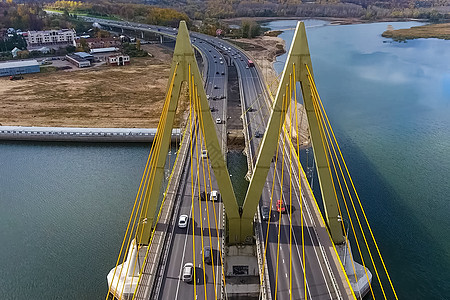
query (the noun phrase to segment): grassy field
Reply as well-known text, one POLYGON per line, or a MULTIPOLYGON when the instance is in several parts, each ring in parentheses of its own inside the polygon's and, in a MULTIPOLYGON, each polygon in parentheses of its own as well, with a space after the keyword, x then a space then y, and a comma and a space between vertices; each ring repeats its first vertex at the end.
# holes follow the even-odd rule
MULTIPOLYGON (((25 74, 23 80, 11 81, 6 77, 0 78, 0 124, 14 126, 54 126, 77 127, 151 128, 157 126, 164 102, 172 56, 172 52, 154 45, 142 45, 154 57, 138 58, 131 58, 131 65, 120 67, 101 66, 71 71, 59 71, 31 74, 25 74)), ((184 113, 179 113, 176 119, 176 126, 180 125, 184 113)), ((181 101, 179 111, 184 112, 186 108, 186 101, 181 101)))
POLYGON ((382 36, 387 38, 391 38, 397 41, 400 41, 410 39, 425 38, 429 38, 450 39, 450 23, 446 23, 442 24, 433 24, 421 26, 412 27, 408 29, 391 30, 387 30, 383 32, 382 36))

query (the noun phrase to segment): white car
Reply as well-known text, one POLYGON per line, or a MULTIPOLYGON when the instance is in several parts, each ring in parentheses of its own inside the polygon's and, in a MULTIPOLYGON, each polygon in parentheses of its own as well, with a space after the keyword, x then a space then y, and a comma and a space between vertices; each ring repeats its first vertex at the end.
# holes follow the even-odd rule
POLYGON ((210 196, 210 200, 213 201, 218 201, 218 198, 219 194, 217 190, 212 190, 210 196))
POLYGON ((217 118, 216 120, 216 124, 221 124, 222 122, 220 118, 217 118))
POLYGON ((206 159, 208 156, 207 150, 202 150, 201 158, 204 159, 206 159))
POLYGON ((185 282, 189 283, 193 281, 194 265, 191 263, 186 263, 183 268, 182 276, 182 280, 185 282))
POLYGON ((186 228, 187 226, 188 220, 188 216, 186 215, 182 215, 179 217, 178 226, 180 228, 186 228))

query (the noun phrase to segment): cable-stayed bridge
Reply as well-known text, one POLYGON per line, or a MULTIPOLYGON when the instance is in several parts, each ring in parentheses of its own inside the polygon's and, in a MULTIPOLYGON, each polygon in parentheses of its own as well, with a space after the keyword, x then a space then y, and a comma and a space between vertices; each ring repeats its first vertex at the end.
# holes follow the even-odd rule
POLYGON ((155 140, 152 146, 116 264, 108 275, 108 298, 127 299, 338 299, 360 298, 367 295, 394 300, 397 296, 349 172, 316 87, 304 24, 298 24, 284 70, 277 82, 276 94, 272 95, 259 70, 245 52, 225 41, 198 34, 189 35, 185 22, 181 22, 178 30, 145 25, 102 21, 102 25, 141 32, 148 31, 171 38, 177 35, 166 98, 155 140), (237 199, 226 164, 228 122, 236 118, 241 120, 245 141, 249 185, 244 199, 237 199), (301 163, 302 144, 299 133, 303 122, 307 122, 321 198, 316 200, 301 163), (186 104, 188 116, 175 164, 169 168, 167 160, 174 117, 181 100, 186 104), (239 86, 238 104, 230 100, 228 84, 232 73, 237 75, 239 86), (163 188, 162 181, 169 169, 170 174, 167 186, 163 188), (300 105, 306 110, 307 121, 300 114, 300 105), (200 57, 203 68, 201 73, 196 59, 200 57))

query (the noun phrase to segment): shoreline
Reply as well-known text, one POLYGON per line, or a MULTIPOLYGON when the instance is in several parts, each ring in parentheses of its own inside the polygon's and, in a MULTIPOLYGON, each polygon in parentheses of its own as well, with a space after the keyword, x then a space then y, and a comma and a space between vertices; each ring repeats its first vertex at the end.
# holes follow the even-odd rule
POLYGON ((364 24, 371 23, 394 22, 407 22, 414 21, 426 23, 430 21, 428 19, 406 18, 383 18, 375 20, 366 20, 358 18, 349 18, 327 17, 250 17, 252 18, 244 17, 240 17, 236 18, 223 19, 222 21, 228 24, 238 24, 244 20, 250 19, 255 21, 259 23, 264 23, 273 21, 290 20, 297 20, 301 21, 306 20, 313 20, 311 19, 329 21, 331 25, 343 25, 364 24))

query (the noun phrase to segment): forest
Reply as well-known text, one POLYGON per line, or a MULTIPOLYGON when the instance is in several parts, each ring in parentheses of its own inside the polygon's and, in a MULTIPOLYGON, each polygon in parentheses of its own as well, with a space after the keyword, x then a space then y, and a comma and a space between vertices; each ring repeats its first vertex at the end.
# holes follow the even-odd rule
MULTIPOLYGON (((171 7, 176 9, 182 7, 184 12, 192 19, 219 18, 250 17, 286 17, 290 16, 307 17, 328 17, 373 19, 388 18, 418 18, 429 19, 430 17, 441 20, 450 18, 450 4, 448 0, 317 0, 313 1, 309 0, 194 0, 143 0, 147 4, 157 5, 163 7, 171 7)), ((129 0, 140 2, 141 0, 129 0)))
POLYGON ((0 0, 0 28, 11 28, 20 29, 24 31, 29 30, 58 29, 56 28, 75 28, 77 32, 83 29, 83 22, 76 17, 79 15, 91 15, 101 17, 115 17, 144 23, 167 26, 176 26, 180 20, 185 20, 189 23, 190 19, 186 14, 170 8, 163 8, 140 4, 114 3, 107 2, 101 3, 74 1, 57 1, 49 4, 45 4, 37 2, 23 3, 16 3, 11 1, 5 2, 0 0), (60 15, 47 13, 44 9, 52 9, 64 13, 60 15))

